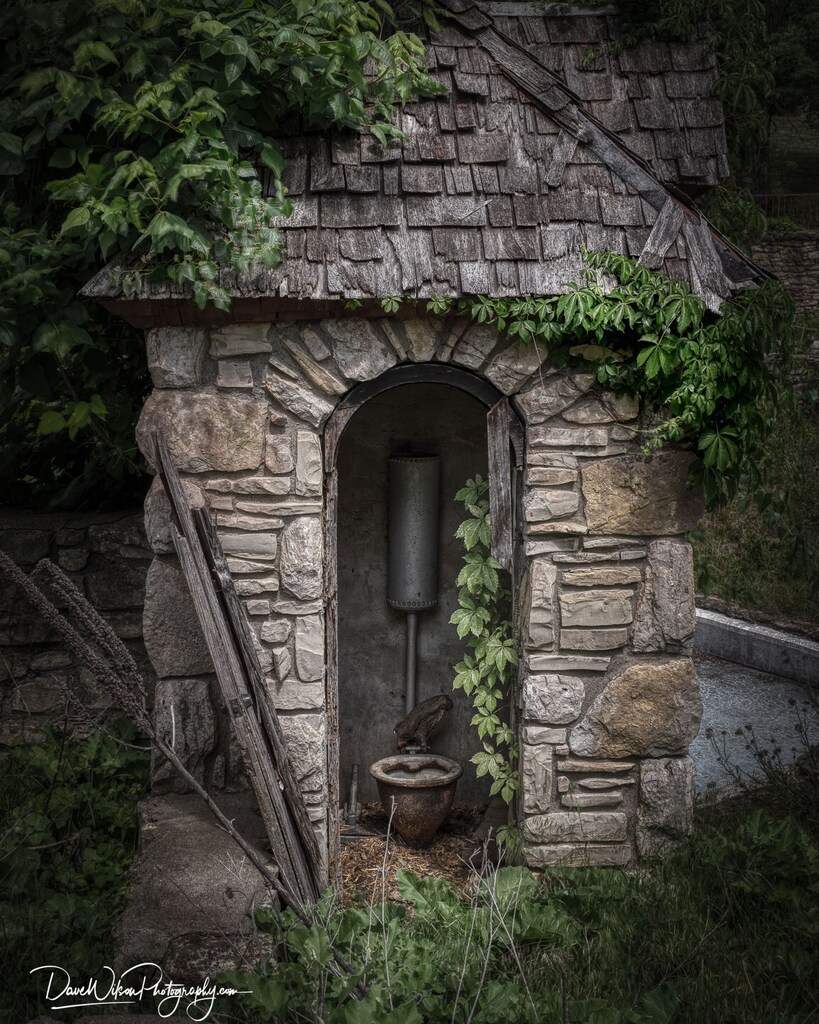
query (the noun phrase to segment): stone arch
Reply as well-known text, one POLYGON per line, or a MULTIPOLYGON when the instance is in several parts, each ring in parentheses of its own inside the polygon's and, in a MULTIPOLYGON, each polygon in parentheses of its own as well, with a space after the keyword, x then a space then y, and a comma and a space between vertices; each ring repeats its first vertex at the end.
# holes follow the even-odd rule
MULTIPOLYGON (((330 594, 324 546, 333 481, 330 441, 356 388, 367 388, 383 374, 409 375, 421 365, 469 371, 507 397, 526 425, 520 507, 522 568, 518 607, 523 658, 520 673, 522 793, 519 810, 530 864, 563 862, 626 863, 664 836, 674 840, 691 819, 685 804, 691 783, 685 755, 697 723, 696 681, 688 658, 693 630, 691 556, 682 536, 698 518, 700 503, 684 486, 691 455, 681 450, 642 456, 637 403, 602 391, 582 368, 555 370, 542 350, 501 336, 495 327, 461 318, 360 318, 344 317, 212 327, 158 328, 148 333, 148 351, 155 387, 144 408, 137 439, 162 428, 179 471, 210 506, 251 624, 314 825, 327 847, 332 780, 328 778, 325 611, 330 594), (628 699, 648 685, 650 715, 637 731, 628 699), (611 784, 583 787, 587 778, 603 779, 608 768, 593 769, 595 762, 619 765, 611 784), (682 814, 665 819, 665 805, 682 814)), ((172 577, 160 536, 160 517, 153 513, 148 532, 164 571, 146 602, 146 618, 161 619, 158 593, 170 609, 184 601, 162 581, 172 577)), ((202 771, 217 786, 230 777, 230 750, 210 750, 202 771)), ((202 667, 178 665, 160 688, 193 687, 202 667)))

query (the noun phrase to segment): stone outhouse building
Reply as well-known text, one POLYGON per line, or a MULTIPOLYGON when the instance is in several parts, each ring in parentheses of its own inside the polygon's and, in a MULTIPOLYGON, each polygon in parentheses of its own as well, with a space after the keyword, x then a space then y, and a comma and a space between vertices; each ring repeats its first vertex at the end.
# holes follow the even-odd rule
MULTIPOLYGON (((687 749, 699 726, 700 700, 690 652, 694 623, 691 551, 683 536, 701 515, 700 497, 685 485, 692 454, 671 448, 649 457, 641 454, 643 414, 635 400, 603 392, 582 362, 557 371, 543 346, 525 346, 463 316, 428 314, 429 297, 555 295, 579 277, 584 249, 625 253, 690 285, 711 307, 764 274, 708 226, 689 200, 727 175, 722 108, 714 96, 715 62, 700 46, 649 42, 618 53, 616 11, 450 0, 451 16, 429 44, 429 70, 447 94, 408 105, 397 114, 405 139, 383 148, 370 136, 293 133, 282 140, 294 215, 282 224, 282 266, 234 284, 232 311, 198 310, 186 293, 161 285, 126 301, 103 272, 85 291, 143 329, 154 386, 137 429, 143 451, 150 431, 162 429, 192 500, 209 506, 245 607, 313 821, 332 865, 338 853, 339 806, 347 799, 350 769, 393 752, 392 726, 402 717, 402 619, 386 605, 386 462, 394 451, 433 451, 443 463, 439 607, 421 616, 418 698, 451 691, 452 667, 464 650, 448 620, 456 604, 455 580, 462 552, 452 537, 460 517, 452 497, 470 475, 488 473, 501 554, 512 574, 521 662, 511 702, 520 740, 521 790, 517 812, 529 864, 625 864, 689 833, 694 782, 687 749), (405 297, 398 314, 386 315, 379 301, 390 294, 405 297)), ((172 702, 186 724, 178 740, 193 771, 212 788, 241 786, 235 755, 215 693, 212 671, 169 540, 167 506, 157 480, 147 499, 147 528, 156 557, 147 577, 145 643, 158 677, 155 712, 160 722, 172 702)), ((466 698, 455 693, 456 706, 432 746, 467 765, 459 798, 478 804, 488 793, 466 762, 478 747, 466 698)), ((155 787, 177 785, 157 763, 155 787)))

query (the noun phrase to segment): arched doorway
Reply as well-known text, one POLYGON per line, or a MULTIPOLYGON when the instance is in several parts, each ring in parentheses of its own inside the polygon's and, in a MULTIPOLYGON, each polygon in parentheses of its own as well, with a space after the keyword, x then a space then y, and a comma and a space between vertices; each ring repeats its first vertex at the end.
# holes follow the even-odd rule
POLYGON ((368 766, 395 751, 394 725, 404 717, 405 626, 403 613, 390 608, 386 600, 387 574, 388 458, 398 452, 430 452, 440 457, 439 578, 437 607, 419 614, 417 702, 440 693, 451 696, 455 705, 432 738, 431 749, 459 761, 466 768, 457 793, 461 803, 480 804, 488 800, 488 780, 477 778, 469 759, 480 746, 471 722, 472 710, 468 697, 452 691, 453 665, 463 657, 464 644, 448 621, 457 604, 456 577, 461 566, 462 542, 453 536, 465 513, 453 496, 476 473, 493 478, 491 498, 499 541, 511 556, 515 460, 509 442, 519 440, 517 419, 499 390, 473 373, 449 366, 424 364, 398 367, 352 390, 338 406, 325 430, 327 516, 328 642, 328 774, 330 805, 330 865, 338 859, 338 810, 347 798, 353 764, 359 764, 360 801, 367 802, 377 799, 368 766))

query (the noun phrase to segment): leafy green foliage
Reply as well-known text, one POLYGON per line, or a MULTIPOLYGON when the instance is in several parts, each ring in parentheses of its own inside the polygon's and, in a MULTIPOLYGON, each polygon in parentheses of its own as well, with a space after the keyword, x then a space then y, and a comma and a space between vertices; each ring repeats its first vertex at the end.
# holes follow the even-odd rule
MULTIPOLYGON (((57 504, 99 503, 99 481, 127 492, 127 480, 141 469, 132 441, 133 424, 147 386, 136 334, 76 299, 78 290, 107 259, 119 263, 123 294, 132 296, 147 278, 187 288, 199 306, 229 307, 229 280, 277 264, 277 221, 292 209, 280 179, 285 165, 276 138, 296 116, 305 128, 367 129, 383 143, 396 135, 393 104, 440 89, 423 71, 421 40, 403 29, 388 3, 345 0, 273 0, 235 5, 222 0, 134 3, 129 0, 66 0, 34 5, 12 0, 0 14, 5 63, 0 82, 0 397, 3 448, 9 453, 0 466, 12 499, 46 493, 57 504)), ((418 3, 408 13, 433 15, 418 3)))
POLYGON ((618 393, 638 395, 657 413, 658 421, 648 435, 643 449, 650 452, 669 442, 694 444, 699 456, 693 472, 710 502, 731 496, 744 476, 753 475, 752 454, 759 439, 765 437, 774 422, 780 391, 770 364, 787 358, 792 305, 785 292, 772 281, 724 303, 719 315, 712 313, 684 282, 669 279, 622 255, 585 252, 584 283, 571 283, 565 295, 550 297, 494 298, 483 296, 461 303, 478 323, 492 323, 513 337, 549 348, 553 366, 575 357, 593 364, 598 382, 618 393))
POLYGON ((777 617, 819 619, 819 508, 816 501, 816 481, 819 477, 819 372, 805 372, 803 383, 782 390, 778 415, 771 431, 757 446, 753 476, 744 474, 732 500, 709 513, 692 536, 698 589, 744 607, 777 617))
MULTIPOLYGON (((428 1024, 474 1021, 555 1022, 568 1019, 577 1024, 697 1024, 728 1021, 809 1020, 818 1012, 815 894, 819 891, 819 851, 793 819, 775 820, 758 811, 733 819, 714 816, 682 852, 633 872, 591 868, 550 869, 537 879, 523 867, 505 867, 475 882, 473 898, 458 897, 444 881, 397 871, 397 887, 403 906, 392 902, 337 910, 330 892, 322 899, 310 928, 296 922, 291 914, 266 911, 260 924, 279 936, 273 965, 265 971, 228 975, 227 982, 253 994, 243 998, 251 1021, 408 1022, 428 1024), (327 969, 330 942, 344 950, 360 971, 355 979, 335 979, 327 969), (369 987, 365 1000, 354 1000, 349 994, 359 978, 369 987)), ((236 1020, 237 1006, 234 998, 216 1020, 236 1020)))
POLYGON ((0 1004, 0 1024, 17 1024, 49 1010, 41 998, 41 978, 28 976, 31 969, 41 964, 58 964, 78 977, 96 974, 110 951, 110 927, 126 900, 125 877, 135 849, 137 830, 136 802, 147 790, 149 753, 121 746, 116 739, 131 741, 136 737, 131 725, 122 721, 114 726, 110 736, 97 732, 84 741, 70 740, 52 732, 44 744, 4 752, 0 777, 0 950, 4 967, 4 988, 9 998, 0 1004))
POLYGON ((492 779, 490 794, 500 794, 508 804, 514 798, 519 782, 515 765, 518 753, 515 737, 510 724, 502 717, 504 701, 508 700, 518 656, 512 623, 509 618, 510 592, 503 584, 504 569, 491 555, 491 531, 488 500, 485 496, 489 485, 479 474, 455 495, 455 501, 462 502, 469 516, 457 529, 456 536, 463 541, 466 552, 463 558, 464 564, 457 578, 459 607, 450 619, 461 639, 466 639, 470 650, 456 666, 453 686, 472 698, 475 712, 470 723, 476 727, 484 748, 472 757, 478 777, 489 775, 492 779))

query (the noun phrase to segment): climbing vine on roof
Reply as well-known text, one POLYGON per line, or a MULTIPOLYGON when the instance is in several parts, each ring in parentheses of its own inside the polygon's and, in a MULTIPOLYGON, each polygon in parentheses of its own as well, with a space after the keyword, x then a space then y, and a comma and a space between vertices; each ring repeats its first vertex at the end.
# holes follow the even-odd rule
POLYGON ((0 210, 0 473, 6 498, 19 501, 51 496, 56 504, 100 503, 112 486, 121 501, 140 466, 133 442, 134 419, 148 384, 141 341, 131 329, 78 300, 77 290, 105 261, 127 256, 130 270, 121 280, 126 291, 135 289, 143 275, 163 277, 190 287, 196 303, 228 308, 230 300, 218 277, 222 269, 244 274, 254 266, 275 265, 278 235, 271 222, 292 209, 281 185, 283 159, 274 138, 294 118, 307 128, 367 129, 383 142, 397 134, 392 118, 395 104, 439 89, 423 72, 424 45, 401 20, 429 11, 423 1, 392 6, 380 0, 259 0, 243 3, 212 0, 53 0, 44 4, 10 0, 0 10, 0 210), (272 188, 261 190, 260 167, 272 180, 272 188))
MULTIPOLYGON (((541 348, 540 353, 553 367, 574 358, 592 363, 598 381, 615 392, 639 396, 656 412, 656 424, 645 434, 644 449, 650 452, 669 442, 693 443, 699 455, 694 472, 709 502, 732 495, 743 478, 753 471, 753 445, 767 434, 775 415, 780 384, 773 369, 788 358, 792 304, 785 290, 772 280, 725 301, 717 315, 685 283, 650 270, 631 258, 613 253, 585 252, 583 280, 570 284, 565 295, 550 297, 495 298, 482 296, 459 303, 477 322, 495 324, 500 331, 541 348)), ((452 306, 449 299, 435 298, 428 307, 439 314, 452 306)))

